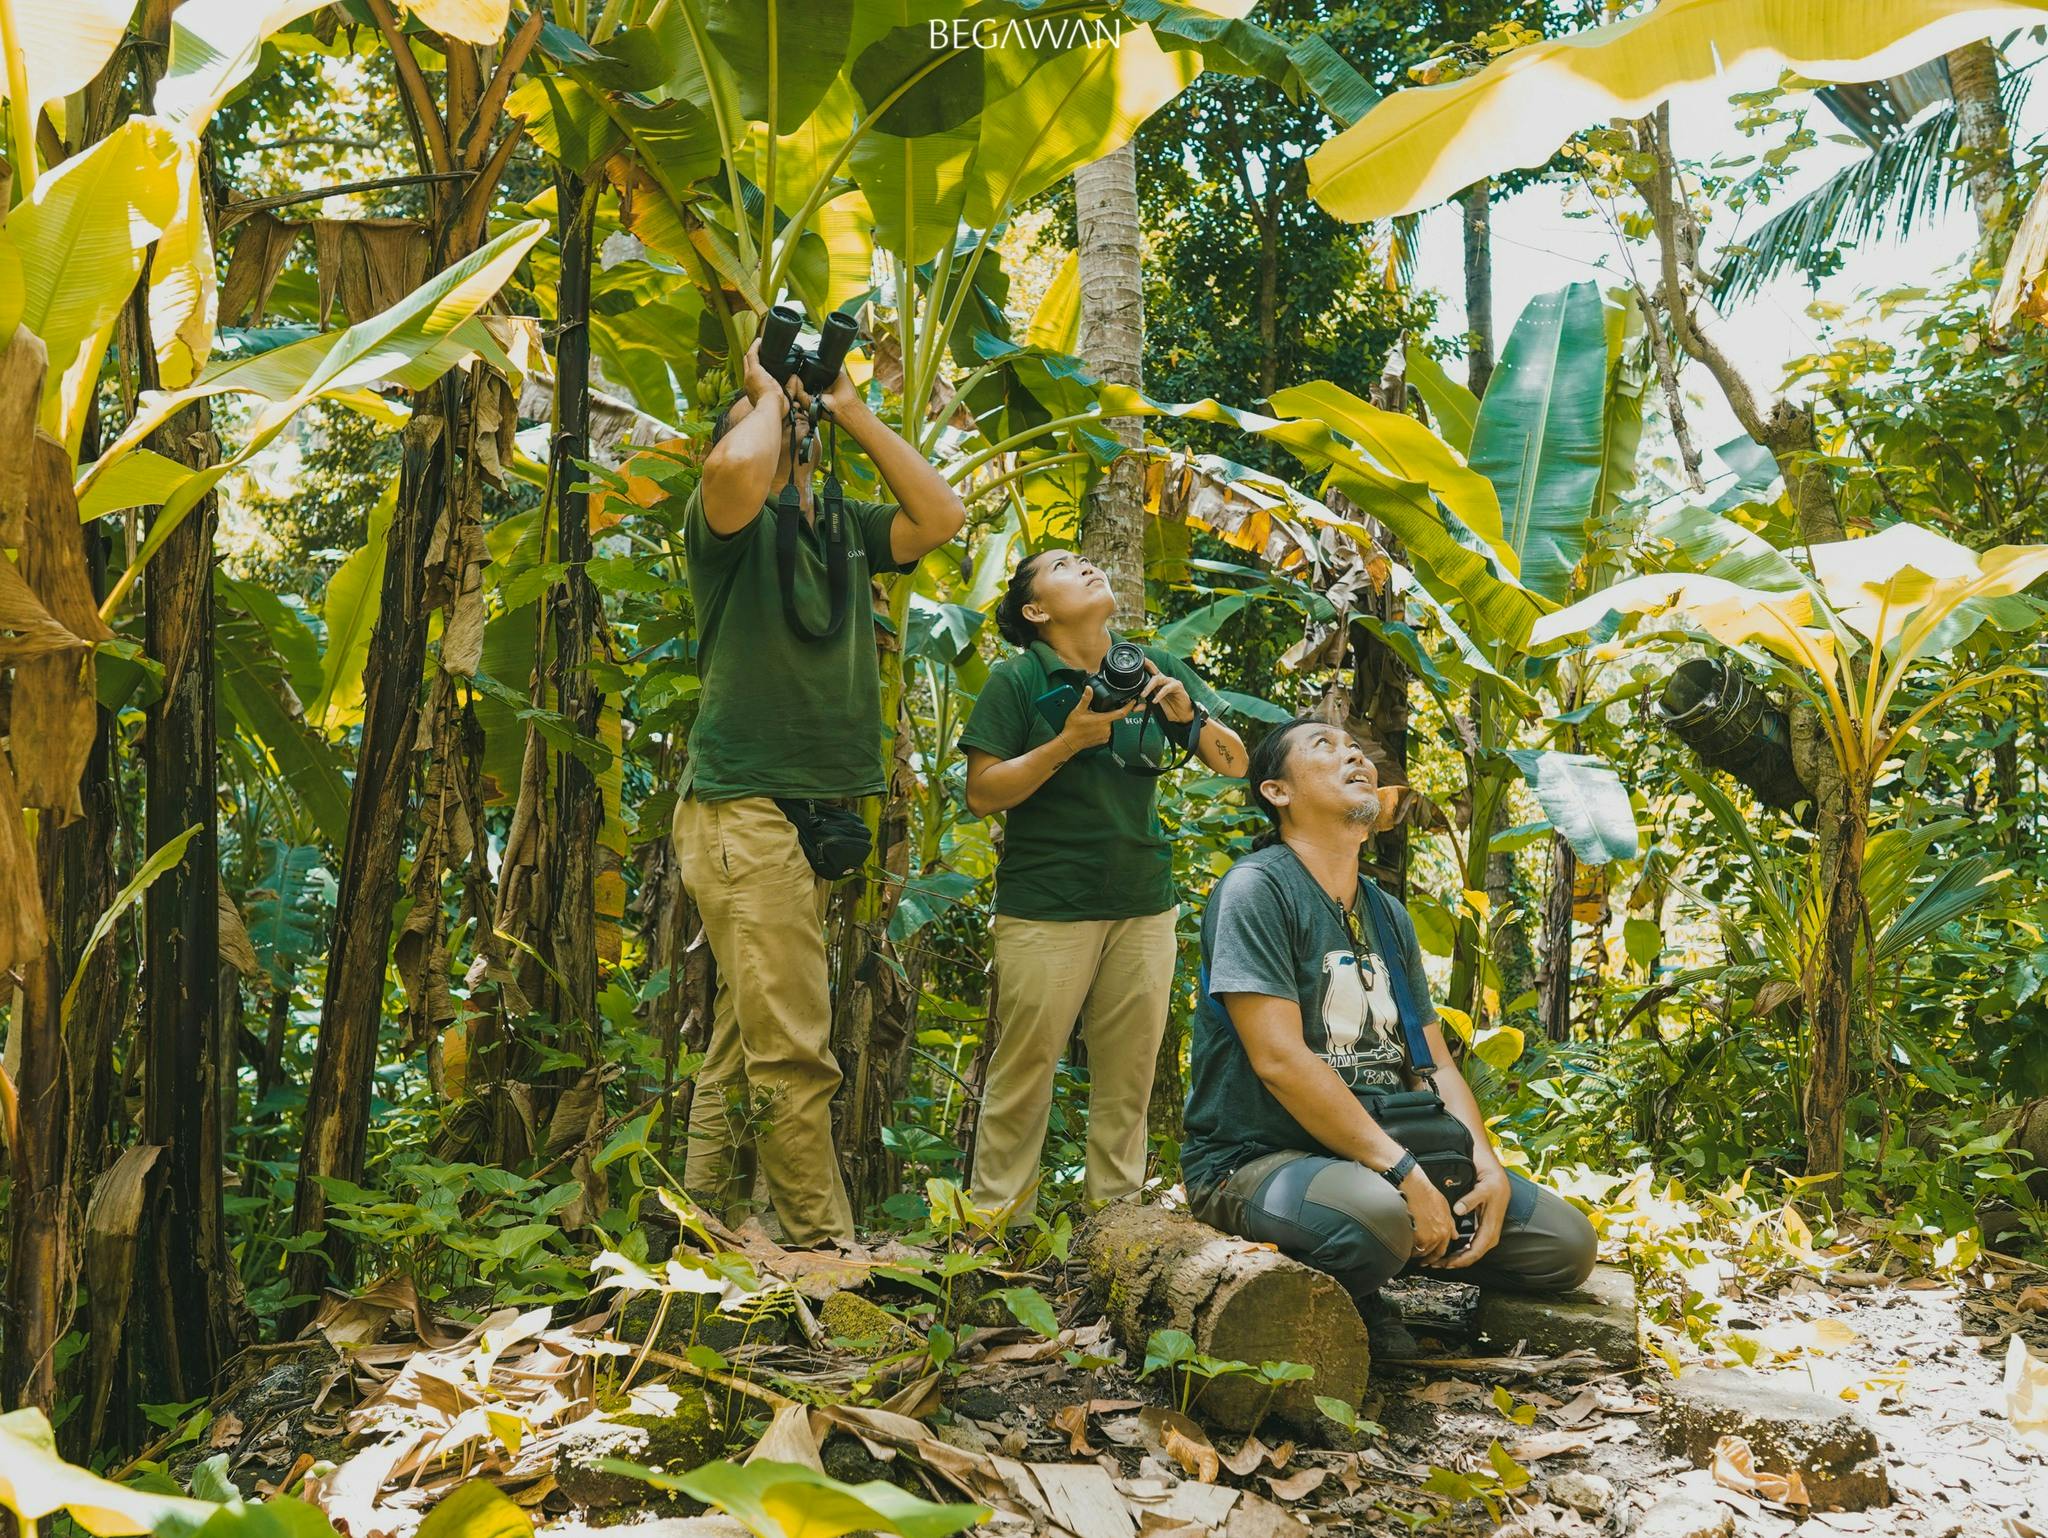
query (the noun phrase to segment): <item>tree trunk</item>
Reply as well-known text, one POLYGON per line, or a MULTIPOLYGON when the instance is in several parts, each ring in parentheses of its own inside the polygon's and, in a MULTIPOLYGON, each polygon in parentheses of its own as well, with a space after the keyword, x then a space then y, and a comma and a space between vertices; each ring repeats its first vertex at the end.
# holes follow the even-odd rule
MULTIPOLYGON (((14 1065, 18 1140, 8 1145, 7 1266, 2 1300, 7 1310, 5 1331, 0 1331, 0 1404, 36 1407, 51 1415, 57 1407, 56 1346, 64 1331, 70 1304, 69 1276, 75 1244, 67 1155, 71 1093, 58 1009, 63 991, 60 951, 54 934, 38 954, 20 964, 21 986, 14 994, 9 1046, 14 1065)), ((41 893, 46 915, 59 915, 48 868, 41 871, 41 893)), ((0 764, 7 783, 4 815, 15 816, 11 770, 0 764)), ((49 839, 41 839, 46 859, 49 839)))
POLYGON ((1089 1219, 1077 1236, 1073 1252, 1082 1265, 1092 1304, 1104 1313, 1119 1344, 1140 1359, 1154 1330, 1186 1331, 1200 1352, 1223 1360, 1297 1362, 1313 1368, 1313 1378, 1272 1389, 1248 1377, 1222 1376, 1202 1387, 1194 1408, 1202 1418, 1229 1429, 1251 1431, 1269 1414, 1309 1431, 1322 1420, 1314 1398, 1323 1395, 1356 1406, 1366 1387, 1371 1348, 1355 1302, 1334 1277, 1285 1257, 1272 1248, 1224 1234, 1180 1212, 1120 1200, 1089 1219))
POLYGON ((1538 1014, 1546 1036, 1555 1043, 1570 1040, 1571 1033, 1574 921, 1574 894, 1578 866, 1574 851, 1566 840, 1554 833, 1550 842, 1550 869, 1544 909, 1541 954, 1538 976, 1538 1014))
POLYGON ((1869 818, 1868 789, 1846 781, 1837 795, 1822 794, 1819 835, 1821 894, 1826 904, 1817 965, 1808 970, 1804 999, 1809 1031, 1807 1075, 1802 1106, 1806 1148, 1806 1174, 1830 1176, 1820 1188, 1832 1197, 1840 1192, 1845 1140, 1851 1045, 1855 1017, 1853 983, 1856 952, 1865 922, 1865 903, 1861 885, 1869 818))
MULTIPOLYGON (((448 483, 447 425, 458 419, 456 375, 413 397, 414 414, 404 428, 400 486, 391 524, 365 683, 364 718, 343 861, 338 880, 326 994, 308 1096, 294 1205, 294 1233, 304 1236, 324 1228, 327 1204, 319 1176, 358 1181, 362 1173, 369 1104, 412 770, 427 636, 427 551, 448 483)), ((323 1254, 310 1248, 291 1257, 292 1292, 314 1296, 331 1275, 349 1275, 350 1241, 341 1231, 328 1229, 323 1254)))
POLYGON ((2011 190, 2013 171, 2010 126, 2000 92, 1998 54, 1991 42, 1980 40, 1956 49, 1945 57, 1957 115, 1957 144, 1967 178, 1978 234, 1975 259, 1979 264, 1998 261, 2011 190))
MULTIPOLYGON (((571 489, 587 479, 576 461, 589 459, 591 240, 596 210, 596 190, 566 174, 559 181, 561 272, 557 302, 556 375, 557 420, 550 475, 556 503, 559 557, 568 568, 554 606, 557 709, 586 737, 598 737, 600 694, 590 673, 599 601, 586 569, 592 550, 588 492, 571 489)), ((556 867, 550 886, 554 964, 571 994, 557 1011, 557 1019, 585 1021, 593 1057, 596 1050, 597 957, 595 891, 598 838, 603 812, 600 790, 589 766, 571 752, 558 754, 555 811, 557 834, 549 843, 556 867)))
MULTIPOLYGON (((145 579, 147 650, 165 667, 164 694, 149 710, 145 742, 145 848, 152 853, 197 824, 180 863, 157 879, 144 896, 144 1089, 141 1141, 162 1147, 160 1198, 146 1205, 138 1256, 140 1316, 129 1325, 149 1377, 142 1398, 180 1402, 210 1394, 215 1370, 233 1347, 230 1302, 235 1293, 225 1222, 219 1064, 229 1047, 220 1006, 219 850, 217 822, 213 559, 216 506, 210 494, 184 518, 152 560, 145 579)), ((159 451, 188 466, 209 463, 215 452, 209 410, 203 401, 157 435, 159 451)), ((146 327, 138 327, 145 375, 151 372, 146 327)))
MULTIPOLYGON (((1141 389, 1144 322, 1139 212, 1134 148, 1130 144, 1074 172, 1080 305, 1077 347, 1091 370, 1103 381, 1141 389)), ((1093 493, 1081 533, 1081 552, 1109 577, 1123 627, 1143 629, 1146 615, 1144 556, 1144 459, 1128 452, 1113 463, 1093 493)), ((1143 449, 1143 426, 1134 418, 1106 424, 1127 450, 1143 449)))
POLYGON ((1495 334, 1493 314, 1493 267, 1491 237, 1491 208, 1492 186, 1490 178, 1482 178, 1460 195, 1463 209, 1464 269, 1468 340, 1468 385, 1475 396, 1483 396, 1495 365, 1495 334))

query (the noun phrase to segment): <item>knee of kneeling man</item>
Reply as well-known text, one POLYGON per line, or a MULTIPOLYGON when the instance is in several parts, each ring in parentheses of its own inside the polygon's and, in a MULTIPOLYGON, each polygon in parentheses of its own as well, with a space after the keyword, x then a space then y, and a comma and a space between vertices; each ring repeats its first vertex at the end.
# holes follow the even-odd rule
POLYGON ((1577 1208, 1572 1207, 1568 1234, 1561 1238, 1553 1284, 1558 1291, 1567 1291, 1580 1287, 1588 1280, 1598 1260, 1598 1238, 1590 1222, 1577 1208))

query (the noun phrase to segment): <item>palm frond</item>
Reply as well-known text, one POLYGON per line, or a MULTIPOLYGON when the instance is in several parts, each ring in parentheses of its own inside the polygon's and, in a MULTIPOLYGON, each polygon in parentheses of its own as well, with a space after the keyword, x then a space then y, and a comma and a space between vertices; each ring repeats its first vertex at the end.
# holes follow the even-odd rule
MULTIPOLYGON (((1952 101, 1911 128, 1888 139, 1865 158, 1845 168, 1721 252, 1713 282, 1713 299, 1721 307, 1754 295, 1771 279, 1791 267, 1824 272, 1834 248, 1874 238, 1904 239, 1920 221, 1945 209, 1963 188, 1953 155, 1959 117, 1952 101)), ((2027 76, 2014 72, 2001 85, 2009 119, 2017 117, 2026 97, 2027 76)))

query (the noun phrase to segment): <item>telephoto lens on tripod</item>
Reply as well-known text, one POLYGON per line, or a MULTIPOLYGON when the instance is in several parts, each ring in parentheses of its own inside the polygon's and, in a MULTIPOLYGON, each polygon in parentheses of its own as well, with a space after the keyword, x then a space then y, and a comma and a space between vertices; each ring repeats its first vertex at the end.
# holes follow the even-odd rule
POLYGON ((1765 805, 1789 814, 1805 802, 1807 822, 1812 818, 1812 795, 1799 778, 1792 756, 1790 718, 1748 676, 1720 657, 1696 657, 1684 663, 1673 672, 1652 709, 1658 718, 1710 768, 1726 772, 1752 790, 1765 805))
POLYGON ((801 307, 783 303, 772 308, 763 321, 760 336, 760 360, 765 371, 784 386, 794 377, 808 394, 816 396, 829 389, 841 371, 847 353, 858 333, 852 317, 836 310, 824 318, 815 350, 803 346, 801 338, 806 317, 801 307))

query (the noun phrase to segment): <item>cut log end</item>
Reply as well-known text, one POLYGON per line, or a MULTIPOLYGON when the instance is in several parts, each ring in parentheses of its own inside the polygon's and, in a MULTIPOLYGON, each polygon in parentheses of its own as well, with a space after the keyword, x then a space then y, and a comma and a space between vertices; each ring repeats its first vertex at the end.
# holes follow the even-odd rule
POLYGON ((1319 1424, 1318 1395, 1357 1405, 1365 1390, 1370 1358, 1367 1333, 1353 1300, 1332 1277, 1257 1244, 1222 1233, 1182 1213, 1125 1202, 1114 1204, 1089 1220, 1076 1241, 1092 1299, 1105 1315, 1120 1345, 1141 1358, 1153 1331, 1184 1330, 1206 1356, 1249 1363, 1296 1362, 1312 1368, 1313 1378, 1274 1387, 1244 1375, 1221 1376, 1202 1388, 1197 1408, 1202 1417, 1231 1430, 1249 1430, 1268 1414, 1305 1429, 1319 1424))

